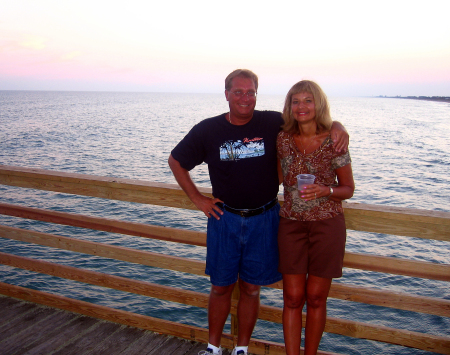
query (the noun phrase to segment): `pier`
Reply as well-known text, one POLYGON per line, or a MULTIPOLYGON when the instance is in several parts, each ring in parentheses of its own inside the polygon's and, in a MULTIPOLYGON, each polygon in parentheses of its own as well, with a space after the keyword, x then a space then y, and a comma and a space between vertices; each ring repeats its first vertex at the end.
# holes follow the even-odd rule
MULTIPOLYGON (((205 348, 205 344, 137 328, 82 315, 8 297, 0 296, 0 354, 12 354, 81 355, 153 355, 159 354, 172 355, 197 355, 199 351, 205 348)), ((228 349, 223 355, 230 355, 228 349)))
MULTIPOLYGON (((11 320, 0 322, 0 329, 9 329, 10 338, 3 334, 0 345, 15 342, 16 346, 23 346, 23 353, 28 345, 17 340, 26 334, 20 327, 20 320, 28 319, 26 314, 39 313, 48 320, 74 316, 67 324, 88 324, 80 336, 52 350, 59 351, 65 346, 72 349, 92 343, 92 337, 103 339, 102 346, 108 347, 107 337, 90 334, 89 329, 100 331, 105 323, 114 330, 104 332, 118 335, 137 332, 136 339, 131 335, 129 347, 163 336, 167 343, 176 342, 190 348, 176 354, 194 354, 203 348, 208 338, 208 329, 142 315, 19 286, 0 283, 0 300, 0 307, 11 320), (26 311, 27 307, 43 307, 33 310, 26 311), (11 322, 19 326, 14 329, 11 322), (10 308, 1 305, 10 304, 10 308)), ((177 185, 52 171, 0 165, 0 184, 77 195, 186 209, 196 208, 177 185)), ((344 203, 347 229, 450 242, 450 213, 350 203, 344 203)), ((0 262, 5 265, 94 285, 203 308, 207 308, 208 294, 200 293, 106 274, 86 269, 0 252, 0 262)), ((0 225, 0 237, 65 250, 204 276, 204 261, 195 260, 47 233, 0 225)), ((108 219, 101 216, 90 216, 12 204, 0 203, 0 213, 9 216, 95 230, 206 247, 206 234, 201 232, 108 219)), ((328 317, 325 332, 398 345, 443 354, 450 354, 450 336, 424 333, 338 318, 328 317)), ((358 286, 345 282, 345 276, 343 282, 333 283, 329 297, 349 302, 355 302, 445 317, 450 317, 450 300, 358 286)), ((344 267, 383 273, 450 282, 450 265, 374 255, 347 252, 344 259, 344 267)), ((284 354, 284 344, 271 342, 264 339, 252 339, 249 350, 253 354, 284 354)), ((231 316, 231 333, 223 334, 222 345, 231 350, 236 342, 236 294, 232 305, 231 316)), ((259 319, 280 324, 282 309, 262 304, 259 319)), ((40 341, 31 329, 27 341, 40 341)), ((281 290, 282 282, 269 286, 281 290)), ((42 321, 38 323, 50 326, 55 323, 42 321)), ((210 194, 210 189, 202 189, 205 194, 210 194)), ((32 328, 39 333, 39 325, 32 328)), ((169 352, 156 352, 160 354, 172 354, 169 352)))

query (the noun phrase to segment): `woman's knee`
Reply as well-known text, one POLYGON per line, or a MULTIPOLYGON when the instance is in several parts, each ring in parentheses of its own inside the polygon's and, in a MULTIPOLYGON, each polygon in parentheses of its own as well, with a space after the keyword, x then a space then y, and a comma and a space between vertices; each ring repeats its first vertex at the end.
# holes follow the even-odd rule
POLYGON ((283 294, 284 302, 284 306, 290 308, 303 308, 303 306, 305 302, 305 294, 301 292, 289 292, 289 290, 284 290, 283 294))
POLYGON ((327 296, 322 293, 308 293, 306 297, 306 302, 308 307, 315 308, 327 307, 326 306, 327 300, 327 296))

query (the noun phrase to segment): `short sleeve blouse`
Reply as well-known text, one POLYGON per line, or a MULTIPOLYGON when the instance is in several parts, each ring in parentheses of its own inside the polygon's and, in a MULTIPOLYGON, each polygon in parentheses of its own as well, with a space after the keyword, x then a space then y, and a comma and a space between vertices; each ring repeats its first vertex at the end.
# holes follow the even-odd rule
POLYGON ((303 154, 297 147, 294 140, 293 134, 282 131, 278 134, 277 141, 277 153, 281 164, 283 175, 284 197, 284 203, 280 211, 280 216, 285 218, 303 221, 314 221, 332 218, 343 212, 342 203, 328 199, 327 197, 322 197, 309 201, 305 201, 299 197, 296 176, 299 174, 312 174, 316 176, 315 183, 326 186, 338 186, 335 170, 351 163, 350 152, 339 153, 334 150, 331 136, 327 137, 318 149, 309 154, 303 154))

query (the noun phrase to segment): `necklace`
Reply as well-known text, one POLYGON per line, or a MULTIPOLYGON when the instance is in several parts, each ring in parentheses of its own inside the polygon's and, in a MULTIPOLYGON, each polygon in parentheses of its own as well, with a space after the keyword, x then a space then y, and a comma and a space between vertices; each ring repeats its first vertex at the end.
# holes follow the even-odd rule
POLYGON ((299 136, 299 141, 301 146, 303 150, 303 154, 306 154, 306 150, 312 143, 316 137, 317 136, 316 133, 310 142, 306 147, 304 147, 301 141, 301 140, 299 136))
POLYGON ((231 112, 229 112, 228 115, 228 119, 229 123, 235 125, 239 125, 237 126, 245 124, 251 120, 253 116, 253 113, 252 115, 249 119, 244 122, 239 121, 239 118, 236 124, 233 124, 231 118, 231 112))

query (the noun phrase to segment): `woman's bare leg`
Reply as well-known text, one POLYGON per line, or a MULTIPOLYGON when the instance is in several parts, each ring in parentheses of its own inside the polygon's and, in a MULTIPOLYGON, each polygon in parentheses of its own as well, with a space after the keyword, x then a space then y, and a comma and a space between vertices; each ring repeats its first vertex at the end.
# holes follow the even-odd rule
POLYGON ((300 353, 301 336, 302 328, 302 310, 305 302, 306 290, 306 274, 283 274, 283 294, 284 300, 283 317, 283 325, 285 345, 286 355, 299 355, 300 353))
POLYGON ((316 355, 322 336, 325 327, 327 311, 326 309, 327 299, 331 284, 332 279, 318 277, 316 276, 308 275, 306 287, 306 295, 307 313, 305 329, 305 355, 316 355))

